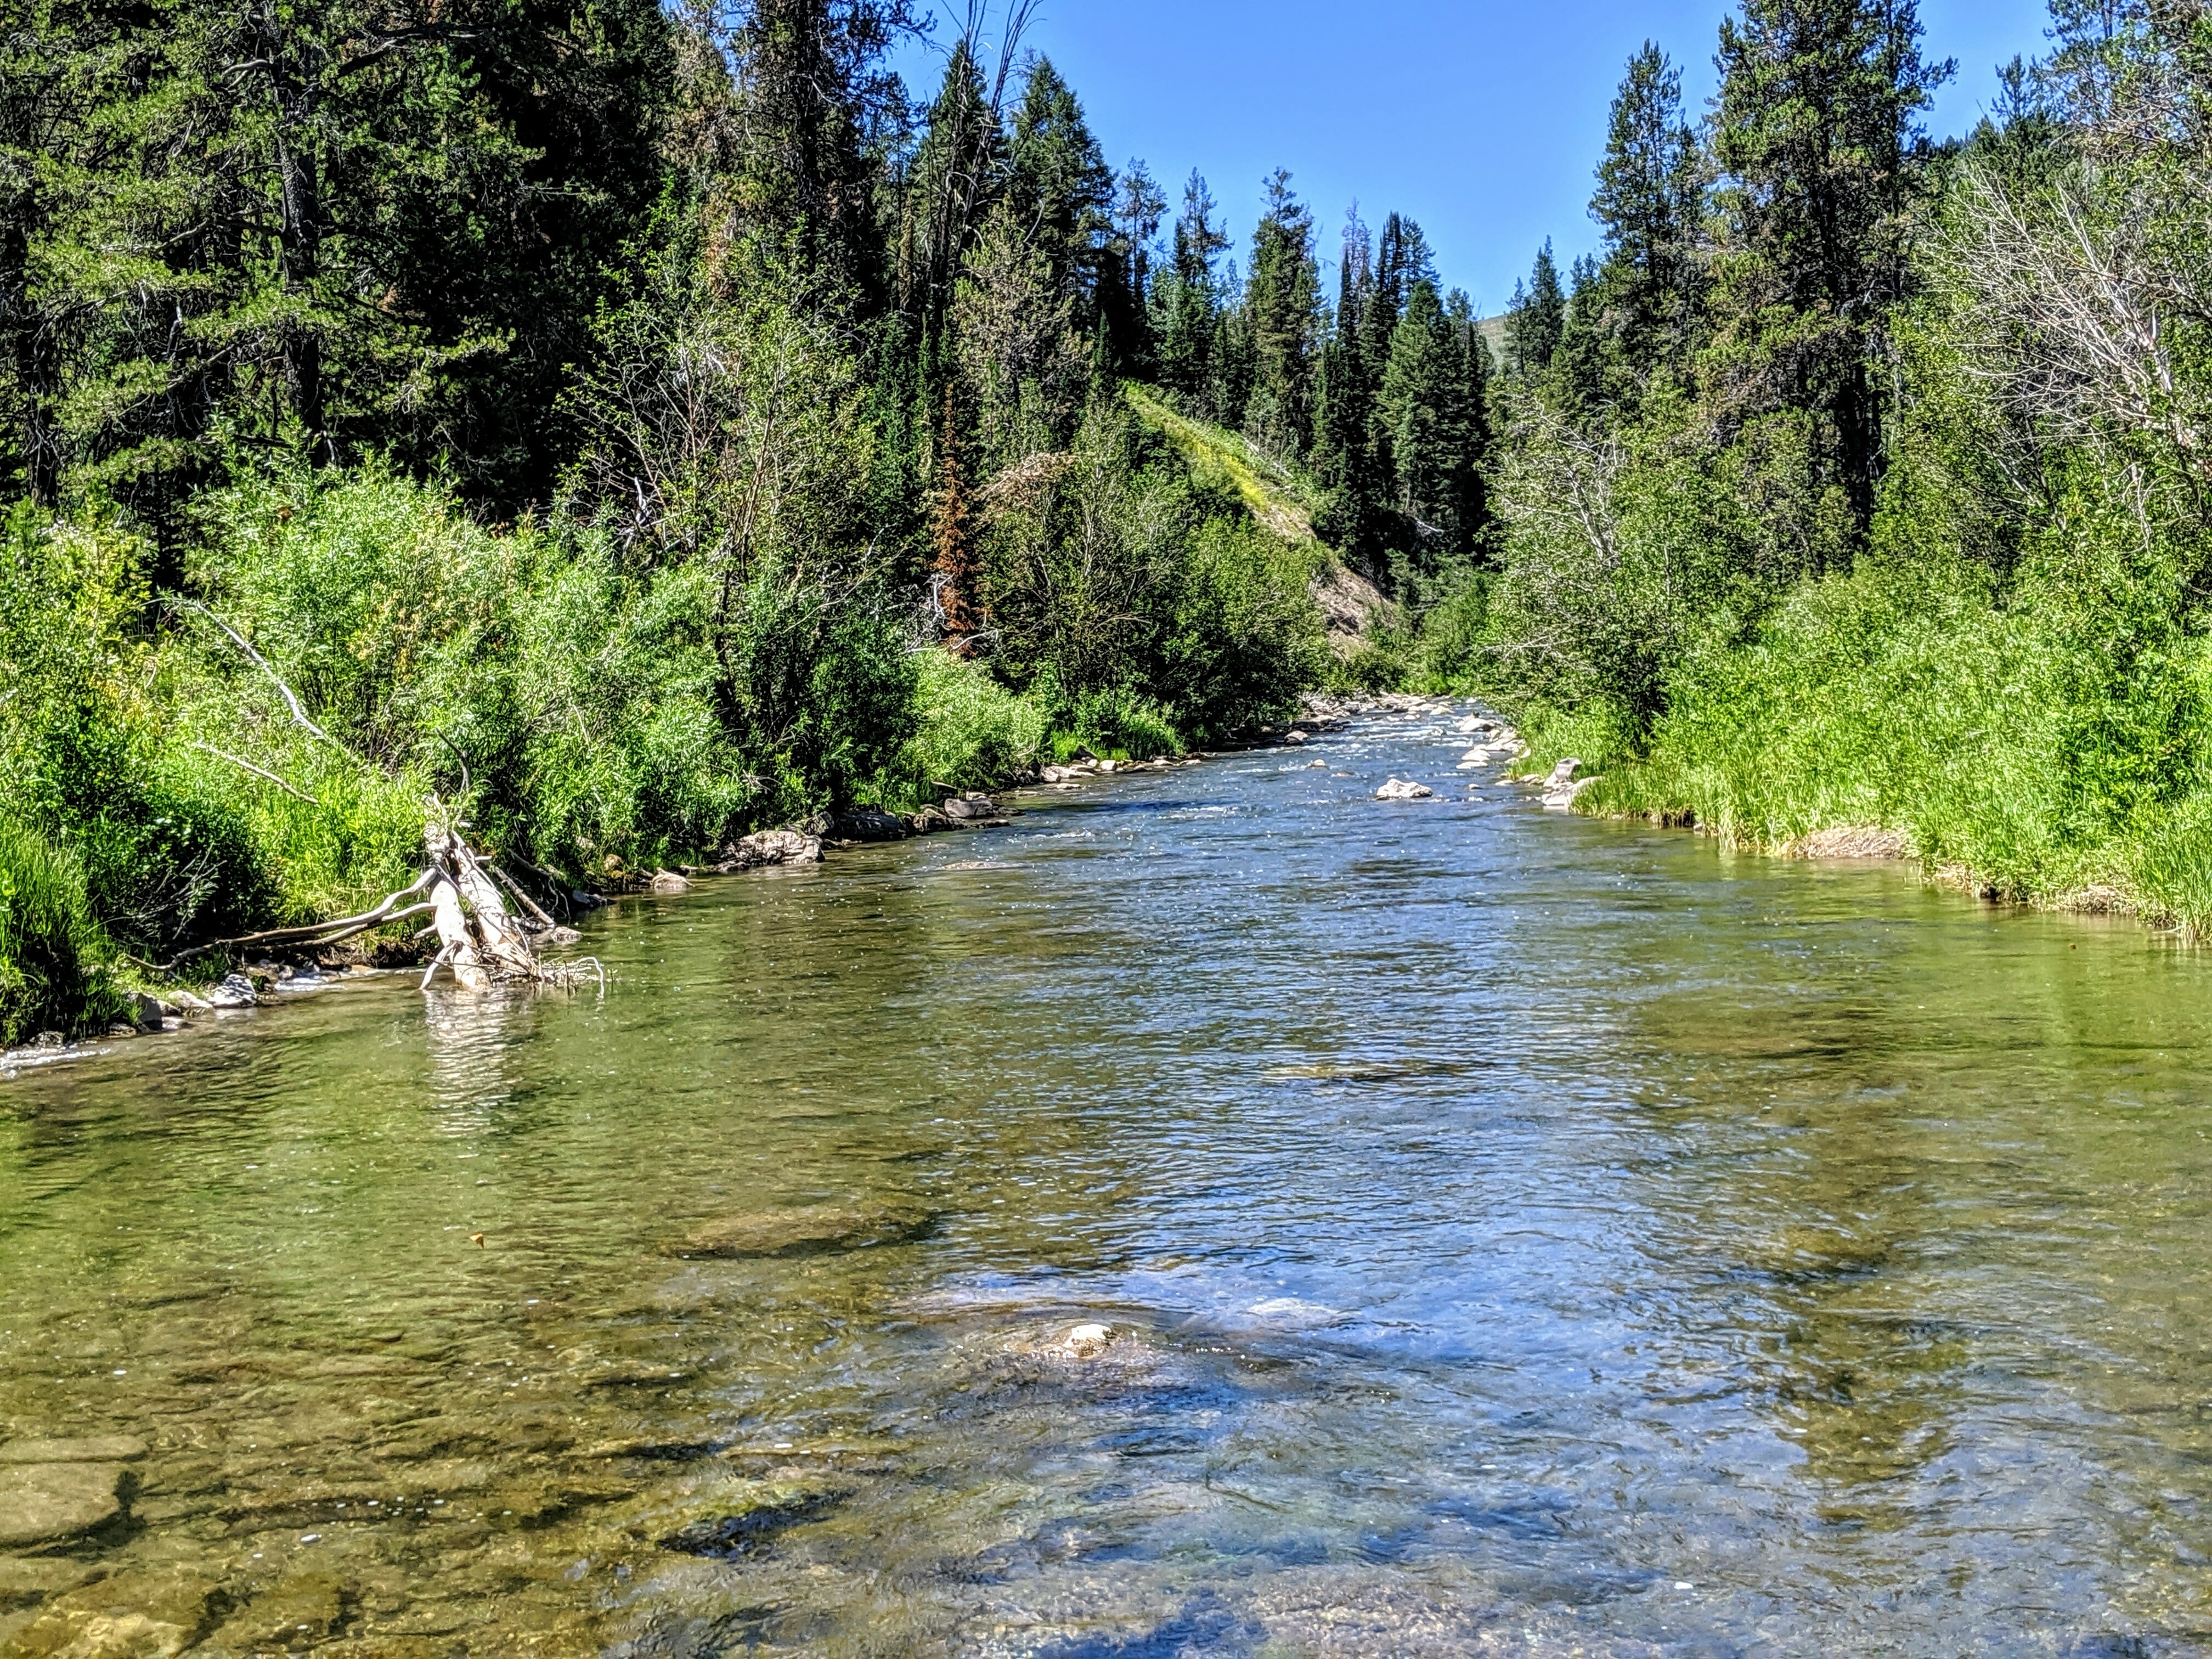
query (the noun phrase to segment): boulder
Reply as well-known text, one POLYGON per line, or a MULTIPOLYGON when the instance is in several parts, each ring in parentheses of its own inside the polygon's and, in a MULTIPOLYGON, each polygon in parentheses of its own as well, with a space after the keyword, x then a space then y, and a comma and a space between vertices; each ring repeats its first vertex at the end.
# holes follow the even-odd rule
POLYGON ((944 803, 943 811, 950 818, 964 823, 997 817, 1000 811, 995 802, 981 794, 971 793, 949 799, 944 803))
POLYGON ((911 833, 920 835, 951 829, 956 822, 946 812, 934 806, 924 807, 908 819, 911 833))
POLYGON ((130 998, 131 1023, 141 1031, 159 1031, 166 1011, 159 1000, 144 993, 133 993, 130 998))
POLYGON ((687 892, 690 890, 691 883, 682 875, 673 872, 662 870, 655 872, 651 879, 650 890, 657 895, 677 895, 687 892))
POLYGON ((1401 781, 1394 776, 1375 792, 1375 799, 1388 800, 1407 800, 1431 798, 1433 792, 1429 787, 1413 781, 1401 781))
POLYGON ((124 1471, 119 1463, 70 1461, 0 1466, 0 1547, 47 1544, 92 1531, 121 1513, 124 1471))
POLYGON ((762 830, 741 838, 731 851, 732 867, 741 868, 783 864, 800 865, 818 862, 821 856, 821 838, 791 829, 762 830))
POLYGON ((836 815, 831 822, 831 833, 836 839, 865 842, 882 842, 902 839, 910 833, 908 820, 877 806, 854 806, 836 815))
POLYGON ((1304 732, 1294 728, 1285 732, 1283 735, 1283 743, 1293 744, 1302 744, 1309 741, 1308 734, 1304 732))

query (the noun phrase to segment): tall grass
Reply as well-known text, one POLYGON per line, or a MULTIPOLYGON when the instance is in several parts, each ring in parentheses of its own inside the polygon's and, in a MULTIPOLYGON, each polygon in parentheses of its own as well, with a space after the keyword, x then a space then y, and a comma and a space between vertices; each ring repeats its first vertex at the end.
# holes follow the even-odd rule
POLYGON ((14 1046, 46 1030, 71 1036, 101 1030, 124 1014, 125 1004, 106 965, 112 951, 90 907, 82 872, 74 859, 11 817, 0 814, 0 1045, 14 1046))

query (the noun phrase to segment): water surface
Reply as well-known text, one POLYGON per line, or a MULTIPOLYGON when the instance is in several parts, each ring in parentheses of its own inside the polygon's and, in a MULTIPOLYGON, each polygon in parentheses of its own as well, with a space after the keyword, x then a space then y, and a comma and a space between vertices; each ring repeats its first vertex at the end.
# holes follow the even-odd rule
POLYGON ((0 1435, 140 1435, 129 1516, 37 1559, 0 1559, 0 1646, 46 1651, 66 1617, 162 1617, 213 1650, 702 1654, 784 1646, 836 1653, 1121 1654, 1996 1650, 2078 1654, 2195 1647, 2212 1627, 2212 1381, 2202 1291, 2212 1264, 2206 962, 2137 928, 1988 908, 1896 870, 1731 859, 1695 836, 1543 814, 1522 794, 1451 770, 1462 738, 1418 719, 1034 799, 1012 828, 912 842, 621 906, 591 924, 608 993, 469 998, 396 978, 344 988, 0 1083, 0 1435), (1433 802, 1372 802, 1392 772, 1437 785, 1433 802), (1088 1358, 1059 1345, 1083 1321, 1114 1332, 1088 1358), (766 1255, 686 1255, 714 1233, 766 1255))

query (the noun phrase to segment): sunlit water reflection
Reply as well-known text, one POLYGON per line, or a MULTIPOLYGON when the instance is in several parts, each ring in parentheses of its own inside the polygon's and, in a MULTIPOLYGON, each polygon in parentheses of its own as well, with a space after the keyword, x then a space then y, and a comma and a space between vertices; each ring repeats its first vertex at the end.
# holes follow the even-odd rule
POLYGON ((40 1651, 134 1610, 216 1650, 714 1653, 749 1646, 1051 1655, 1983 1647, 2083 1654, 2196 1644, 2211 1626, 2212 1386, 2200 1291, 2209 1266, 2206 963, 2135 927, 1989 910, 1893 870, 1729 859, 1697 837, 1563 817, 1451 769, 1463 739, 1417 720, 1036 799, 1011 830, 941 836, 625 906, 592 924, 609 993, 471 1000, 397 979, 343 988, 0 1085, 0 1432, 144 1437, 127 1516, 79 1541, 0 1559, 0 1638, 40 1651), (1433 802, 1370 799, 1392 772, 1437 785, 1433 802), (1091 1358, 1057 1346, 1078 1321, 1114 1328, 1091 1358))

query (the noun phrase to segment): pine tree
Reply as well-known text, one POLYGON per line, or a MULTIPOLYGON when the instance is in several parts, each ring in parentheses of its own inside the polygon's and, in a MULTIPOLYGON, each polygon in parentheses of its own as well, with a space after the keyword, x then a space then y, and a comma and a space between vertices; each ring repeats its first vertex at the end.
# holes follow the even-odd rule
POLYGON ((1019 233, 1048 260, 1052 291, 1079 298, 1079 323, 1089 333, 1098 314, 1097 301, 1109 252, 1114 179, 1085 120, 1079 102, 1048 59, 1037 59, 1012 121, 1008 139, 1006 192, 1019 233))
POLYGON ((1547 368, 1559 345, 1565 319, 1565 302, 1548 237, 1536 257, 1528 283, 1516 285, 1505 321, 1505 356, 1507 373, 1518 378, 1531 378, 1547 368))
POLYGON ((1251 336, 1254 380, 1243 423, 1258 442, 1288 459, 1302 458, 1312 441, 1313 355, 1319 334, 1319 274, 1313 251, 1311 216, 1290 190, 1288 171, 1279 168, 1266 182, 1267 205, 1255 229, 1245 307, 1251 336))
MULTIPOLYGON (((1775 416, 1804 422, 1802 440, 1790 445, 1807 457, 1798 495, 1811 513, 1829 491, 1841 498, 1848 540, 1836 553, 1845 561, 1870 520, 1881 465, 1882 394, 1869 362, 1886 313, 1906 291, 1909 218, 1929 150, 1917 118, 1954 66, 1923 62, 1915 0, 1744 0, 1741 17, 1723 22, 1712 146, 1723 178, 1715 307, 1716 338, 1704 362, 1715 412, 1736 429, 1775 416)), ((1826 560, 1822 538, 1808 536, 1816 568, 1826 560)))
POLYGON ((1589 211, 1603 230, 1603 295, 1595 297, 1613 353, 1635 379, 1663 364, 1679 365, 1690 346, 1703 299, 1703 268, 1698 244, 1704 215, 1703 167, 1695 133, 1682 116, 1680 70, 1648 40, 1630 63, 1611 108, 1607 144, 1589 211))
POLYGON ((1201 407, 1210 407, 1214 379, 1213 353, 1220 328, 1221 285, 1214 264, 1231 245, 1227 233, 1215 222, 1216 205, 1201 176, 1194 169, 1185 186, 1182 210, 1173 228, 1171 264, 1152 288, 1152 327, 1161 380, 1201 407))
POLYGON ((1355 209, 1348 216, 1340 259, 1339 299, 1317 368, 1316 430, 1310 466, 1325 495, 1314 519, 1316 535, 1375 577, 1387 575, 1387 556, 1383 529, 1384 506, 1374 463, 1374 395, 1377 376, 1369 362, 1365 319, 1375 296, 1368 234, 1355 209))

